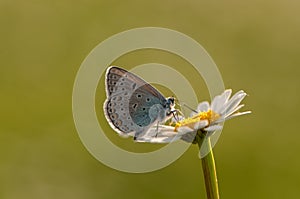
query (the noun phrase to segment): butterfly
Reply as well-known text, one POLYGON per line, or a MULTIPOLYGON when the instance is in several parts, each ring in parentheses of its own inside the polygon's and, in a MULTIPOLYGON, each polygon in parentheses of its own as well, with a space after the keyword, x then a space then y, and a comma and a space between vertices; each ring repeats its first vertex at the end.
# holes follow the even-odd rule
POLYGON ((107 98, 104 103, 103 107, 105 116, 110 126, 120 135, 128 137, 129 136, 133 136, 135 140, 142 136, 152 127, 157 124, 164 122, 173 116, 176 111, 175 106, 174 97, 165 98, 159 91, 136 75, 121 68, 114 66, 112 66, 107 69, 105 79, 106 94, 107 98))

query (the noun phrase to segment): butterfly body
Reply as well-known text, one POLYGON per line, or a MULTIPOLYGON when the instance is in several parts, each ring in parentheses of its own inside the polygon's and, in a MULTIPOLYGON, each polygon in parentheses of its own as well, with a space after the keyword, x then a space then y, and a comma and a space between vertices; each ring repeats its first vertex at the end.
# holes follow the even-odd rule
POLYGON ((136 138, 144 134, 149 128, 155 124, 163 122, 170 117, 174 110, 174 98, 166 98, 158 91, 148 83, 137 76, 121 68, 112 66, 107 69, 105 82, 107 99, 104 103, 104 110, 105 116, 112 128, 121 135, 126 136, 133 136, 136 138))

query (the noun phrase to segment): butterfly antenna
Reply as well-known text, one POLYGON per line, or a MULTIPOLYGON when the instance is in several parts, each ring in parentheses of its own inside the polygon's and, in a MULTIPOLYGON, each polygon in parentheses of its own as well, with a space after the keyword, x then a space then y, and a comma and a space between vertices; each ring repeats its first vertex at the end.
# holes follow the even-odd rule
POLYGON ((196 113, 197 113, 199 112, 195 110, 189 106, 184 102, 182 102, 181 101, 180 106, 183 106, 196 113))

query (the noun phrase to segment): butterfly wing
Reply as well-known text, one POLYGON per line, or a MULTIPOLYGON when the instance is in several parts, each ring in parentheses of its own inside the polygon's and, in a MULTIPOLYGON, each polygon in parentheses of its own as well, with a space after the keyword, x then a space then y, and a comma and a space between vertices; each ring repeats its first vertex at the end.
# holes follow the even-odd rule
POLYGON ((149 84, 137 76, 121 68, 113 66, 107 69, 105 82, 106 86, 106 92, 107 98, 104 104, 104 110, 105 116, 112 128, 121 135, 127 136, 129 135, 137 137, 145 132, 157 121, 162 121, 166 116, 166 110, 167 112, 166 103, 167 101, 162 94, 149 84))

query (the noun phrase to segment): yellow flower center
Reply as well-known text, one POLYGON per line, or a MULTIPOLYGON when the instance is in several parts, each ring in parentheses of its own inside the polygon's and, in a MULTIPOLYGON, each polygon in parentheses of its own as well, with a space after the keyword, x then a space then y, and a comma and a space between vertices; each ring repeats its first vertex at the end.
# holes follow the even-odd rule
POLYGON ((201 112, 197 114, 190 118, 187 118, 176 123, 174 131, 177 132, 178 128, 182 126, 186 126, 191 128, 192 129, 193 129, 195 124, 200 121, 206 120, 208 121, 208 125, 207 126, 212 122, 216 120, 220 117, 220 115, 216 113, 211 110, 206 111, 208 112, 201 112))

